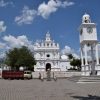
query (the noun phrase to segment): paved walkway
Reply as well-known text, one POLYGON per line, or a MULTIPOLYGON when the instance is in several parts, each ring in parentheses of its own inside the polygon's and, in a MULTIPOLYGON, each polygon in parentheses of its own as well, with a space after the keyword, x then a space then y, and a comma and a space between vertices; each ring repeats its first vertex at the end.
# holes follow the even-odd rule
POLYGON ((76 83, 69 81, 66 79, 59 79, 55 82, 56 81, 48 81, 44 80, 43 82, 39 80, 34 79, 30 80, 4 80, 0 79, 0 100, 100 100, 100 83, 92 83, 82 84, 76 83))

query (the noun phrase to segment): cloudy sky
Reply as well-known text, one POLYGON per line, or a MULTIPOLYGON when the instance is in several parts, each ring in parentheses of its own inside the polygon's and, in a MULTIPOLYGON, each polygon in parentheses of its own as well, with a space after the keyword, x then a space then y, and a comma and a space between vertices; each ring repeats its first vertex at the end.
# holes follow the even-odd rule
POLYGON ((80 45, 79 42, 79 34, 78 29, 81 23, 82 17, 85 13, 88 13, 91 17, 92 22, 95 22, 97 25, 98 36, 98 40, 100 40, 100 11, 99 13, 100 5, 100 0, 0 0, 0 53, 1 57, 4 56, 4 51, 14 47, 19 47, 24 45, 27 46, 31 49, 33 49, 33 43, 37 40, 44 39, 44 37, 47 31, 49 31, 50 32, 53 39, 60 44, 60 48, 63 49, 62 52, 74 52, 78 53, 80 45))

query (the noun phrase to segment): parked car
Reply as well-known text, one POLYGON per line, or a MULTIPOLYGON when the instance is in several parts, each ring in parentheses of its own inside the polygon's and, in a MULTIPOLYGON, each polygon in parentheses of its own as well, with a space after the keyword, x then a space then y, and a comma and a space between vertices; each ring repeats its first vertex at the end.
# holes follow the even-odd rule
POLYGON ((32 79, 32 75, 31 71, 15 71, 9 70, 10 71, 6 70, 5 70, 3 71, 2 72, 2 78, 5 79, 32 79))
POLYGON ((24 79, 32 79, 32 72, 30 71, 24 71, 24 79))

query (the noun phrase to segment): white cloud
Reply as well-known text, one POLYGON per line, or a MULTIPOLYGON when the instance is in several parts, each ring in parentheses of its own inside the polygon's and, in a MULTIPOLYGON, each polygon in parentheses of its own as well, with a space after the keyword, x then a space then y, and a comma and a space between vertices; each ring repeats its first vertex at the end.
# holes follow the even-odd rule
POLYGON ((45 19, 47 19, 50 15, 51 14, 55 12, 60 8, 63 8, 74 5, 74 2, 68 2, 67 0, 62 2, 61 0, 50 0, 46 3, 44 2, 39 5, 37 9, 38 10, 30 9, 28 8, 30 7, 25 6, 21 12, 21 15, 15 17, 15 21, 18 25, 27 24, 32 24, 33 21, 36 16, 41 16, 45 19))
POLYGON ((43 3, 39 5, 38 10, 38 14, 42 16, 42 17, 46 19, 47 17, 48 19, 48 16, 52 13, 57 11, 57 5, 55 1, 54 0, 50 0, 47 5, 44 1, 43 3))
POLYGON ((5 52, 0 52, 0 59, 4 58, 6 56, 5 52))
POLYGON ((37 11, 33 9, 29 9, 29 7, 25 6, 22 11, 21 13, 23 13, 19 16, 15 17, 15 21, 18 25, 27 24, 31 24, 32 23, 34 19, 37 14, 37 11))
POLYGON ((74 53, 72 53, 73 57, 77 59, 81 58, 80 57, 78 54, 74 53))
POLYGON ((64 49, 61 50, 61 53, 67 55, 72 53, 72 49, 68 46, 65 46, 64 49))
POLYGON ((64 49, 61 50, 61 53, 64 55, 72 54, 74 58, 75 56, 76 59, 80 58, 78 54, 70 47, 66 45, 64 48, 64 49))
POLYGON ((0 21, 0 32, 5 32, 7 27, 4 25, 4 21, 0 21))
POLYGON ((24 35, 15 37, 11 35, 7 36, 4 36, 3 39, 6 43, 6 49, 10 49, 15 47, 19 47, 18 48, 22 46, 26 46, 29 47, 30 50, 33 51, 33 47, 34 47, 32 44, 32 42, 28 40, 28 38, 24 35))
POLYGON ((9 51, 7 50, 12 49, 16 47, 17 48, 21 48, 19 47, 25 46, 29 48, 32 52, 34 51, 34 47, 33 42, 28 40, 27 36, 23 35, 15 37, 16 36, 9 35, 8 36, 4 36, 3 38, 3 42, 0 42, 0 58, 4 58, 6 54, 5 55, 6 51, 9 51))
POLYGON ((39 5, 38 10, 38 15, 40 15, 45 19, 46 19, 51 15, 49 14, 53 13, 57 11, 59 7, 63 7, 64 8, 68 6, 72 6, 74 3, 75 2, 71 2, 65 1, 63 2, 59 0, 49 0, 47 4, 44 2, 43 3, 39 5))
POLYGON ((5 43, 1 43, 0 41, 0 49, 2 49, 7 45, 5 43))
POLYGON ((61 3, 61 6, 64 7, 71 6, 75 4, 74 2, 63 1, 65 2, 61 3))
POLYGON ((4 0, 0 0, 0 7, 6 7, 8 5, 14 5, 13 2, 5 2, 4 0))

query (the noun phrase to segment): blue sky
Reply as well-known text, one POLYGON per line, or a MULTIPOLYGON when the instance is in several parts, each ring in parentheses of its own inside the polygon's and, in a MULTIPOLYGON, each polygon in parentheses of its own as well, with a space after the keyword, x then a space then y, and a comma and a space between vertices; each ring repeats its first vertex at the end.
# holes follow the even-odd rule
POLYGON ((0 0, 0 23, 1 21, 0 28, 0 40, 1 50, 0 50, 2 53, 2 50, 12 47, 17 44, 18 45, 20 45, 20 43, 15 43, 14 45, 14 42, 24 42, 28 44, 34 43, 37 40, 44 39, 44 37, 47 31, 49 31, 50 32, 53 39, 60 44, 61 49, 65 48, 65 46, 67 46, 74 50, 76 52, 78 52, 80 46, 79 41, 79 34, 78 29, 81 23, 82 17, 85 13, 88 13, 91 17, 92 22, 98 23, 97 24, 98 40, 100 40, 100 11, 99 13, 100 5, 100 0, 0 0))

